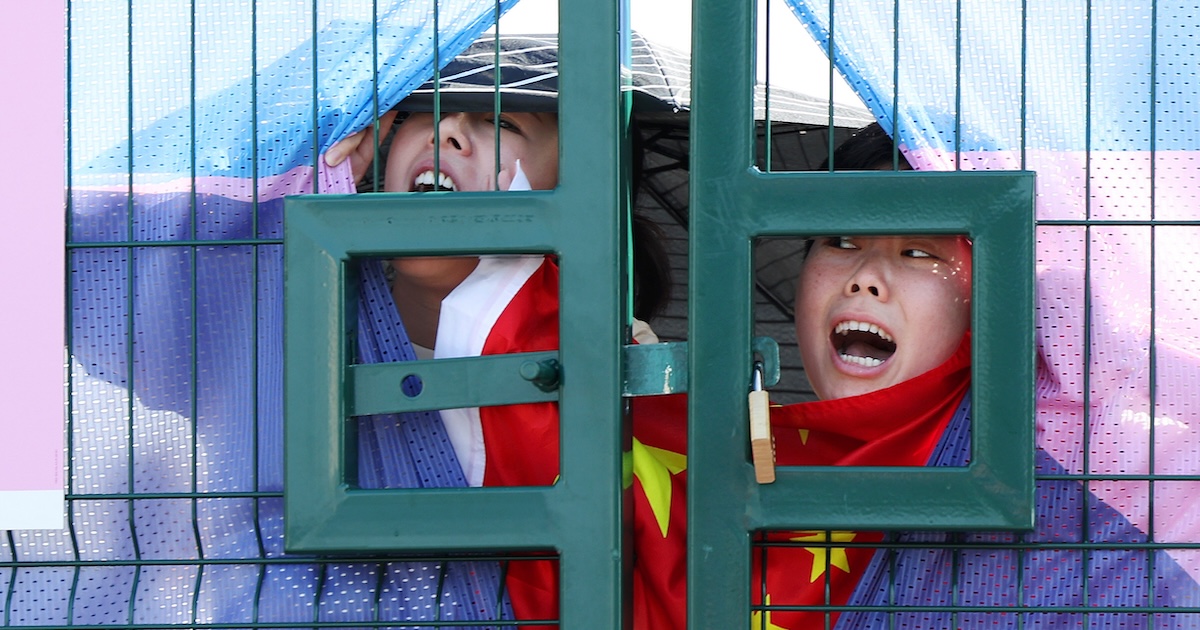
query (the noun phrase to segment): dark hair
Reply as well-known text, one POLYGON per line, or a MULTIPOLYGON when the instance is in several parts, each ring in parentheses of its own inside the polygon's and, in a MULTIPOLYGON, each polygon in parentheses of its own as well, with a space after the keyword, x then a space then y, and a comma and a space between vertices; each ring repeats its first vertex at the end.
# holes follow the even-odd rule
MULTIPOLYGON (((840 145, 833 153, 833 166, 835 171, 848 170, 891 170, 897 158, 899 167, 902 170, 912 168, 902 154, 898 154, 893 139, 885 132, 880 124, 876 122, 857 130, 854 134, 840 145)), ((819 168, 823 170, 829 170, 828 158, 819 168)))
MULTIPOLYGON (((905 157, 897 152, 893 139, 885 132, 879 123, 875 122, 859 129, 835 149, 833 156, 834 171, 873 170, 891 170, 897 163, 900 170, 912 169, 905 157)), ((813 243, 811 238, 804 241, 801 257, 806 259, 813 243)), ((828 158, 819 166, 820 170, 829 170, 829 162, 828 158)))

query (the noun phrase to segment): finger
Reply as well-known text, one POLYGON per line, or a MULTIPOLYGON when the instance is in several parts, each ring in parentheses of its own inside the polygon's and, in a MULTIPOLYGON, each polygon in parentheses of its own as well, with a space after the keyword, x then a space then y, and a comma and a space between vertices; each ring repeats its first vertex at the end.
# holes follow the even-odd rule
MULTIPOLYGON (((377 146, 376 140, 375 125, 364 130, 364 136, 350 156, 352 171, 355 181, 360 181, 366 174, 375 159, 377 146)), ((381 136, 386 136, 396 116, 396 111, 389 111, 378 119, 378 127, 381 136)))
MULTIPOLYGON (((373 125, 364 130, 366 134, 357 146, 355 150, 355 156, 358 162, 364 166, 368 166, 374 159, 375 144, 375 129, 373 125)), ((397 113, 393 110, 386 113, 378 119, 378 125, 381 135, 385 136, 390 129, 397 113)))
POLYGON ((379 127, 385 138, 394 122, 398 112, 395 110, 390 110, 379 118, 379 127))
POLYGON ((514 175, 510 169, 501 169, 497 176, 497 189, 501 191, 507 191, 511 186, 514 175))
POLYGON ((342 162, 360 146, 367 130, 363 130, 345 138, 334 144, 325 154, 325 161, 328 166, 333 167, 338 165, 342 162))

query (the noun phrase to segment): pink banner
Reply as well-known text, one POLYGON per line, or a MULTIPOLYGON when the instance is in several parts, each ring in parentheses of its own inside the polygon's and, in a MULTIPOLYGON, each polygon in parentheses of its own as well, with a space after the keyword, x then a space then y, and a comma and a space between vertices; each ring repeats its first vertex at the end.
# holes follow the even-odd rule
POLYGON ((64 145, 65 5, 61 0, 13 5, 0 23, 0 72, 9 93, 22 97, 0 99, 0 135, 5 141, 10 176, 1 204, 5 227, 0 233, 0 295, 4 295, 0 318, 0 529, 63 528, 64 342, 64 145))

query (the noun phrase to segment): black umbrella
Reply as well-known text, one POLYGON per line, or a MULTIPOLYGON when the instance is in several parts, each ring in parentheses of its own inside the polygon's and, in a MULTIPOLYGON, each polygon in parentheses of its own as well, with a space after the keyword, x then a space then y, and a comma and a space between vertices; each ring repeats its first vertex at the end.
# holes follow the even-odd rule
MULTIPOLYGON (((687 54, 650 41, 636 33, 631 34, 632 62, 629 70, 635 122, 643 150, 643 166, 635 212, 657 224, 663 235, 674 287, 668 307, 651 323, 663 341, 686 339, 686 306, 689 151, 690 60, 687 54)), ((495 107, 497 43, 499 47, 501 109, 516 111, 557 111, 558 69, 556 35, 487 35, 479 39, 442 69, 437 93, 444 111, 490 111, 495 107)), ((835 145, 874 120, 865 107, 829 106, 827 99, 759 83, 755 93, 755 109, 759 138, 759 168, 765 168, 765 136, 770 128, 771 171, 815 170, 827 157, 832 130, 835 145)), ((799 248, 795 241, 765 240, 756 246, 756 287, 760 300, 756 334, 767 334, 780 339, 784 371, 799 370, 799 361, 792 349, 792 298, 799 248)), ((432 80, 418 88, 396 108, 404 111, 432 111, 435 91, 432 80)), ((797 382, 785 376, 784 382, 797 382)))

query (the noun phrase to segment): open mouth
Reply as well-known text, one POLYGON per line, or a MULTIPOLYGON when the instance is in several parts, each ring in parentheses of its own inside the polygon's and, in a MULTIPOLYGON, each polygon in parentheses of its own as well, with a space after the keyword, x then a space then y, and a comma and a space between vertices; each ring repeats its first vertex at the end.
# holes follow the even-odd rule
POLYGON ((831 334, 831 342, 843 361, 865 367, 878 367, 894 355, 897 346, 890 334, 877 325, 854 320, 847 320, 837 324, 831 334))
POLYGON ((443 173, 430 170, 426 170, 417 175, 414 179, 411 191, 416 192, 447 191, 455 191, 456 189, 452 178, 443 173))

